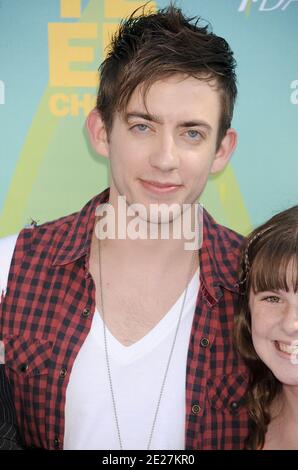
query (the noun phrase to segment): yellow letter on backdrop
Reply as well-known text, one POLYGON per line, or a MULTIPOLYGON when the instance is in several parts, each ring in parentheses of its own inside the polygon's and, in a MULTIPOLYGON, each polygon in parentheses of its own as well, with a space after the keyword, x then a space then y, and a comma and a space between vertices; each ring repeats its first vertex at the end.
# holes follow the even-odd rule
POLYGON ((49 82, 50 86, 63 87, 96 87, 98 78, 95 64, 94 71, 88 70, 71 70, 71 63, 92 63, 94 60, 94 47, 78 46, 69 46, 70 39, 97 39, 97 23, 49 23, 48 27, 49 43, 49 82))

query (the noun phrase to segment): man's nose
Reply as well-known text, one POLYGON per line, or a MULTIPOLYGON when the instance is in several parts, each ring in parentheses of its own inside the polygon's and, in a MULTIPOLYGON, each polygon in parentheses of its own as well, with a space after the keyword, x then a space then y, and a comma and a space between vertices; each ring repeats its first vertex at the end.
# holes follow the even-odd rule
POLYGON ((150 158, 150 164, 154 167, 164 172, 173 170, 179 168, 179 158, 177 146, 176 146, 174 137, 168 133, 163 133, 158 136, 156 140, 156 144, 151 153, 150 158))

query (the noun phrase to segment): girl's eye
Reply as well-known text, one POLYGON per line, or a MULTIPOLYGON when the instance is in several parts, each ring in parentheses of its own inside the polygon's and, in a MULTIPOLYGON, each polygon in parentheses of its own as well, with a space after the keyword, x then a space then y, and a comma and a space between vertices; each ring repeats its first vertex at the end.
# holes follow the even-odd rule
POLYGON ((276 296, 267 296, 263 298, 263 300, 271 303, 278 303, 280 301, 280 297, 276 296))

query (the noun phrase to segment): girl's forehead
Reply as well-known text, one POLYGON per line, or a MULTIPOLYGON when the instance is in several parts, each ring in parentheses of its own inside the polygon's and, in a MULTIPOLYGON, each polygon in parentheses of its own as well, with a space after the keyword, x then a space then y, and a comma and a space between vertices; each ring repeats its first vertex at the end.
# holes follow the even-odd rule
POLYGON ((280 290, 296 292, 298 291, 298 255, 280 254, 275 257, 274 255, 265 257, 257 258, 251 269, 251 290, 256 293, 261 291, 274 290, 280 290))

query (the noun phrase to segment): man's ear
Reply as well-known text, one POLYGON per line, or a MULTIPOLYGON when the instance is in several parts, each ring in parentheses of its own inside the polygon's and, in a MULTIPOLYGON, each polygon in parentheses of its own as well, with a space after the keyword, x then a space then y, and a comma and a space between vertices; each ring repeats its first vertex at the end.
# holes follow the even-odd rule
POLYGON ((99 154, 108 158, 109 154, 109 146, 108 137, 105 125, 100 114, 96 108, 94 108, 87 117, 85 125, 86 125, 90 143, 93 149, 99 154))
POLYGON ((215 174, 223 170, 229 162, 237 144, 237 132, 231 128, 227 130, 227 131, 224 137, 221 142, 219 147, 216 153, 215 158, 211 167, 210 174, 215 174))

